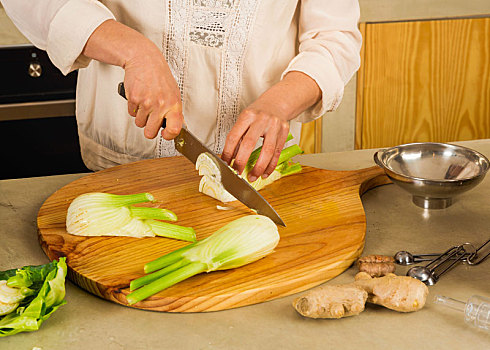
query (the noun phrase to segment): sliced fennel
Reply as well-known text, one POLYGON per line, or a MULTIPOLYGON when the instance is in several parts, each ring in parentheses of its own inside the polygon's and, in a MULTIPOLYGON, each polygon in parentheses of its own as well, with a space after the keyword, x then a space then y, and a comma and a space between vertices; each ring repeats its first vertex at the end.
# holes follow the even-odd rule
POLYGON ((195 231, 191 228, 163 222, 157 220, 177 221, 177 215, 168 209, 140 207, 136 207, 132 204, 154 201, 154 197, 148 193, 143 193, 127 195, 118 195, 106 193, 93 192, 80 195, 72 201, 68 209, 66 221, 67 232, 74 235, 89 236, 115 236, 148 237, 161 236, 195 242, 195 231))
MULTIPOLYGON (((196 162, 196 169, 202 177, 199 186, 199 191, 224 203, 235 201, 235 197, 225 189, 221 182, 221 176, 219 168, 212 156, 207 153, 201 153, 196 162)), ((301 164, 292 162, 291 158, 303 152, 298 145, 293 145, 286 148, 282 151, 275 169, 267 178, 260 177, 250 184, 254 189, 259 190, 285 176, 293 174, 301 171, 301 164)), ((248 175, 255 165, 259 157, 262 147, 260 147, 253 151, 241 176, 248 181, 248 175)), ((288 141, 293 137, 289 134, 288 141)))
POLYGON ((127 297, 127 301, 131 305, 147 298, 179 282, 199 273, 236 268, 260 259, 271 253, 278 243, 280 238, 276 224, 267 217, 259 215, 250 215, 233 221, 224 226, 207 238, 184 247, 146 264, 144 270, 147 275, 131 281, 130 288, 131 292, 127 297))

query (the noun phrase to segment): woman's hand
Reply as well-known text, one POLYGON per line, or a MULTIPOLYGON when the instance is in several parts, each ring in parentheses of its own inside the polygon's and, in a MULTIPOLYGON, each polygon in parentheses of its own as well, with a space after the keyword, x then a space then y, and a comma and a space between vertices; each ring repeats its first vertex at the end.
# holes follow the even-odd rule
POLYGON ((241 112, 236 123, 227 136, 221 159, 230 164, 234 158, 233 167, 241 174, 259 138, 263 136, 263 147, 258 160, 248 176, 248 180, 252 182, 261 176, 266 179, 274 170, 289 133, 289 122, 321 99, 321 90, 313 79, 301 72, 291 71, 283 79, 261 95, 257 100, 241 112))
POLYGON ((168 140, 175 138, 180 131, 183 123, 182 106, 180 91, 161 52, 151 43, 136 55, 127 60, 124 66, 125 74, 124 84, 128 101, 128 113, 135 118, 135 123, 138 127, 143 128, 145 137, 150 139, 156 137, 162 125, 163 119, 166 118, 166 127, 162 131, 162 136, 168 140))
POLYGON ((183 124, 182 105, 180 91, 163 55, 155 44, 138 32, 114 20, 109 20, 102 23, 92 34, 88 40, 82 53, 86 56, 106 63, 120 66, 125 69, 125 76, 124 81, 126 96, 128 100, 128 113, 135 118, 135 124, 139 127, 144 128, 144 136, 151 139, 156 137, 165 117, 166 126, 161 135, 168 140, 175 138, 180 131, 183 124))
POLYGON ((229 164, 233 158, 234 160, 233 166, 240 174, 244 169, 246 164, 260 137, 264 138, 261 153, 254 167, 250 172, 248 176, 249 181, 253 182, 260 176, 267 177, 273 172, 285 143, 289 132, 289 123, 280 107, 269 102, 268 98, 260 98, 241 112, 235 125, 227 136, 225 146, 222 155, 222 159, 229 164))

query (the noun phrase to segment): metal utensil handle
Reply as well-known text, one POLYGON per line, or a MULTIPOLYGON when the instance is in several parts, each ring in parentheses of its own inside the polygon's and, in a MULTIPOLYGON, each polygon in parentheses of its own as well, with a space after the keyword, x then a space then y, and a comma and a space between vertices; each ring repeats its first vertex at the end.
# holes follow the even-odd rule
POLYGON ((490 256, 490 251, 485 255, 477 260, 475 260, 478 256, 478 252, 483 248, 489 243, 490 243, 490 239, 488 240, 478 248, 476 250, 475 254, 467 259, 466 258, 466 262, 470 265, 476 265, 482 262, 489 256, 490 256))
POLYGON ((430 271, 436 279, 437 279, 450 269, 456 265, 460 261, 464 260, 467 253, 463 245, 459 245, 461 246, 456 246, 449 249, 447 251, 427 265, 426 268, 433 264, 438 260, 441 260, 433 266, 430 271), (438 268, 443 266, 447 261, 451 261, 451 263, 446 265, 440 272, 435 272, 438 268))
MULTIPOLYGON (((118 94, 123 97, 123 98, 127 100, 126 94, 125 91, 124 83, 122 82, 121 81, 118 85, 118 94)), ((166 120, 164 117, 162 123, 161 128, 163 128, 163 130, 166 126, 166 120)))
POLYGON ((430 261, 434 259, 434 257, 438 257, 441 256, 441 253, 437 253, 439 254, 420 254, 412 255, 414 259, 414 262, 417 262, 430 261))
POLYGON ((462 247, 460 246, 453 246, 438 256, 425 266, 430 269, 431 265, 435 265, 432 267, 435 268, 448 260, 455 255, 458 251, 462 249, 462 247))

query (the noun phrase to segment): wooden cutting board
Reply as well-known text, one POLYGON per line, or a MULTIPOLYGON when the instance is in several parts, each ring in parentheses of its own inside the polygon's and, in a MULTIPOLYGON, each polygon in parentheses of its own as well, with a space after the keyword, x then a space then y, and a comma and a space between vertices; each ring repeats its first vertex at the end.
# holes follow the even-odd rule
MULTIPOLYGON (((287 227, 279 227, 280 241, 274 252, 261 260, 234 270, 210 272, 195 276, 132 306, 144 309, 175 312, 197 312, 223 310, 262 302, 302 291, 322 283, 338 275, 348 268, 361 253, 364 245, 366 222, 360 194, 372 187, 390 182, 381 169, 376 167, 355 171, 328 171, 305 166, 301 173, 285 177, 260 191, 286 223, 287 227)), ((84 289, 102 298, 125 305, 129 282, 143 275, 144 264, 189 243, 160 237, 150 238, 106 237, 81 237, 68 234, 65 228, 65 219, 68 206, 75 197, 83 193, 95 191, 122 194, 151 192, 157 201, 146 205, 166 208, 175 212, 179 219, 176 224, 194 227, 198 239, 205 238, 230 221, 254 213, 239 202, 232 203, 233 210, 218 210, 219 202, 197 191, 200 178, 190 162, 181 156, 141 161, 90 174, 71 183, 58 190, 45 201, 38 213, 38 231, 40 244, 50 260, 66 256, 69 269, 67 278, 84 289)))

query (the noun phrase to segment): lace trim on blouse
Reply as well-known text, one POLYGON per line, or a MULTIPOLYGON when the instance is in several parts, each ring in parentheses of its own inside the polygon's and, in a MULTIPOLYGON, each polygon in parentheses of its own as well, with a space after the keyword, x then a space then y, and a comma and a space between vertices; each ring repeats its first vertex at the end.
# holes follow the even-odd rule
MULTIPOLYGON (((222 51, 221 57, 219 82, 219 95, 217 115, 217 129, 215 135, 214 152, 221 153, 225 142, 226 136, 235 123, 239 113, 239 104, 242 81, 243 59, 252 25, 254 20, 259 0, 169 0, 167 26, 163 41, 164 53, 171 70, 181 91, 181 96, 184 96, 184 85, 187 69, 189 43, 215 48, 222 51)), ((178 155, 172 141, 167 141, 159 135, 158 157, 165 157, 178 155)), ((184 99, 183 104, 187 103, 184 99)))

